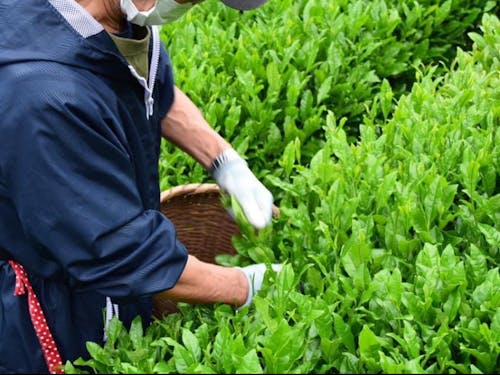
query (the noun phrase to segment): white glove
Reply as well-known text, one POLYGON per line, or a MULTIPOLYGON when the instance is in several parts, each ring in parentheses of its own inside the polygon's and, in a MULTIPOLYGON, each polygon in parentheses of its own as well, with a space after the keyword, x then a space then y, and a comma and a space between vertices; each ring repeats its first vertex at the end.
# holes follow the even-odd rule
MULTIPOLYGON (((261 289, 265 273, 267 269, 265 263, 258 263, 260 264, 255 264, 244 267, 236 267, 244 273, 248 281, 249 286, 247 298, 244 304, 240 308, 250 305, 253 299, 253 296, 261 289)), ((274 271, 278 273, 282 270, 282 264, 272 264, 271 266, 274 271)))
POLYGON ((223 192, 234 196, 240 205, 248 221, 257 229, 263 228, 271 222, 272 217, 273 197, 271 193, 255 176, 249 168, 245 160, 239 156, 235 150, 230 148, 225 150, 216 157, 209 170, 216 182, 223 192))

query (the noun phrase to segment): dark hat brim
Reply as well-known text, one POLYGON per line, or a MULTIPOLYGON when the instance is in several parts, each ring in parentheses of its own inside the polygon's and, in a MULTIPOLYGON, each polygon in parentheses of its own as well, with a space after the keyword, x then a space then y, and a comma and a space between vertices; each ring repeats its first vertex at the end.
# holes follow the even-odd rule
POLYGON ((250 10, 254 9, 266 3, 269 0, 221 0, 224 4, 232 8, 243 11, 250 10))

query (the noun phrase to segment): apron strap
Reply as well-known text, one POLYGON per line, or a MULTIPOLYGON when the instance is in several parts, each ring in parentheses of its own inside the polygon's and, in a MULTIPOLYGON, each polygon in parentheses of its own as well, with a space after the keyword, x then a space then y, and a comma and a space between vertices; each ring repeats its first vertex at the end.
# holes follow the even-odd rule
POLYGON ((17 296, 28 293, 28 305, 32 323, 41 346, 49 372, 52 374, 62 374, 65 372, 62 368, 62 360, 55 342, 49 328, 43 311, 26 273, 23 266, 9 259, 9 263, 16 275, 16 281, 14 295, 17 296))

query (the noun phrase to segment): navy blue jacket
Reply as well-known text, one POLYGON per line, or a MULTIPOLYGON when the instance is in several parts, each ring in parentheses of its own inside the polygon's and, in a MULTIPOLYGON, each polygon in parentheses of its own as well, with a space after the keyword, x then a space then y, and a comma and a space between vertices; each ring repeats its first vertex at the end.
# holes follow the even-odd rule
POLYGON ((151 295, 175 285, 186 264, 187 254, 185 247, 178 241, 173 225, 159 210, 159 189, 158 164, 161 136, 160 120, 165 116, 173 101, 173 79, 169 57, 160 43, 157 28, 152 28, 151 52, 151 76, 146 87, 134 76, 112 40, 99 23, 74 0, 0 0, 0 372, 44 373, 47 368, 29 316, 26 295, 14 296, 15 275, 7 260, 13 260, 24 266, 42 306, 48 323, 64 361, 88 356, 85 346, 86 341, 103 342, 103 311, 107 297, 120 306, 120 318, 127 326, 135 316, 141 315, 145 326, 151 321, 151 295))

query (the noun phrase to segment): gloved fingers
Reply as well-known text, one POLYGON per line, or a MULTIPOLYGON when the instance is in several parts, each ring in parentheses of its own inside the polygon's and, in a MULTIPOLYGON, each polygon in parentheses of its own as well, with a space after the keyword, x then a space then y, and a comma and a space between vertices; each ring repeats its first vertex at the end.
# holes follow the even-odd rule
POLYGON ((272 221, 273 198, 271 193, 256 177, 248 167, 246 163, 243 159, 236 159, 227 162, 214 171, 213 175, 222 191, 227 194, 233 195, 241 207, 247 219, 251 225, 257 229, 260 229, 268 225, 272 221))
MULTIPOLYGON (((262 288, 262 284, 264 279, 264 275, 267 270, 267 266, 263 263, 258 263, 260 264, 255 264, 244 267, 235 267, 243 272, 247 279, 249 286, 247 298, 245 302, 241 307, 251 304, 254 295, 262 288)), ((272 268, 274 272, 279 273, 282 268, 282 264, 271 264, 271 268, 272 268)))
POLYGON ((261 211, 265 221, 265 226, 271 222, 273 214, 273 201, 274 201, 272 193, 262 184, 259 181, 260 187, 256 195, 256 201, 258 206, 261 211))
POLYGON ((245 193, 235 197, 239 203, 247 219, 255 228, 260 229, 266 226, 270 222, 272 215, 272 203, 269 205, 264 202, 263 206, 259 199, 256 199, 255 195, 250 193, 245 193))

